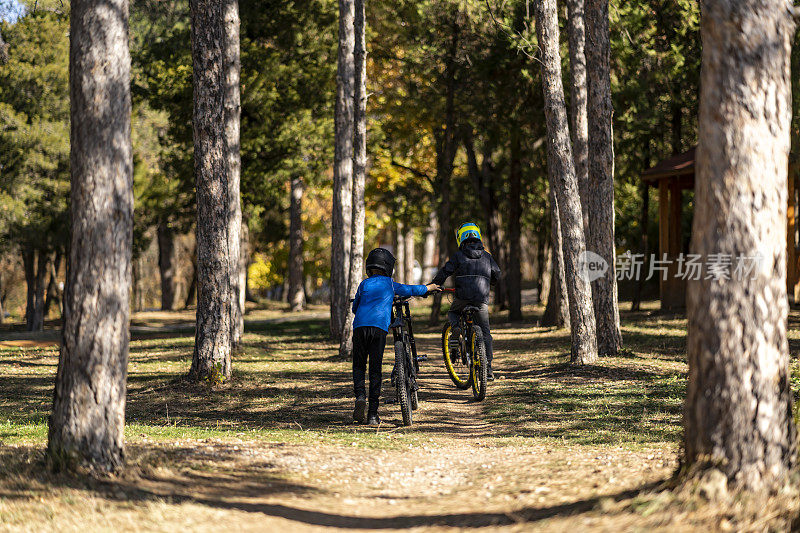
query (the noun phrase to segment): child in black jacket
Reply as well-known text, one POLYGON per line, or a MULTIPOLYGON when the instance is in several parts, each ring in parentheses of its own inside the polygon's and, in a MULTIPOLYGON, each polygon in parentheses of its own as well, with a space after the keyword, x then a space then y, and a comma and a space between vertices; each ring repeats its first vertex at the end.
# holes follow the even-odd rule
POLYGON ((454 329, 458 327, 459 314, 467 306, 477 306, 479 310, 475 317, 476 322, 483 332, 488 363, 488 376, 490 380, 494 379, 492 368, 493 351, 488 308, 491 286, 499 280, 501 273, 497 264, 490 254, 483 248, 479 226, 473 223, 465 223, 456 232, 459 249, 436 274, 432 283, 441 286, 449 276, 453 276, 455 284, 455 298, 448 314, 448 319, 454 329))

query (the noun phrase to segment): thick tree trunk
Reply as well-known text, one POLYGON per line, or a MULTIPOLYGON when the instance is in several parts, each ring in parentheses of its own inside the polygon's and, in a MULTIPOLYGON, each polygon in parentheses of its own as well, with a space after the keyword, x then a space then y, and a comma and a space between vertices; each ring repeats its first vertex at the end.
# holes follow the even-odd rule
POLYGON ((547 302, 541 322, 541 326, 564 328, 570 327, 570 320, 567 283, 564 268, 563 236, 561 227, 558 203, 551 186, 549 193, 551 220, 551 235, 552 249, 550 285, 547 302))
POLYGON ((53 411, 49 421, 48 460, 55 469, 83 467, 102 472, 116 471, 124 461, 124 424, 129 335, 133 210, 130 78, 130 60, 128 48, 128 0, 72 0, 70 19, 71 199, 71 241, 63 338, 55 384, 53 411))
POLYGON ((304 275, 302 208, 302 201, 304 190, 304 185, 302 177, 298 175, 292 179, 291 184, 289 247, 289 276, 288 299, 291 313, 301 311, 305 306, 305 294, 303 285, 304 275))
POLYGON ((174 309, 175 291, 175 248, 174 243, 175 239, 174 232, 167 221, 163 220, 158 224, 157 229, 158 258, 161 286, 161 309, 167 311, 174 309))
POLYGON ((588 139, 587 104, 587 81, 585 47, 585 25, 584 0, 567 0, 568 19, 567 26, 569 49, 571 81, 570 118, 574 166, 579 187, 585 235, 588 235, 589 216, 588 211, 589 182, 588 173, 588 139))
POLYGON ((354 29, 355 8, 354 0, 339 0, 339 33, 337 77, 337 90, 334 121, 335 139, 332 218, 331 273, 330 293, 331 297, 331 312, 330 335, 335 340, 340 340, 344 324, 348 315, 348 288, 351 248, 354 120, 354 78, 355 74, 354 57, 355 38, 354 29))
POLYGON ((595 321, 592 306, 592 296, 589 281, 580 270, 579 259, 586 249, 585 245, 579 192, 573 164, 561 72, 561 61, 559 53, 559 36, 555 0, 540 0, 536 5, 536 28, 538 41, 542 52, 542 73, 546 120, 547 124, 548 175, 558 208, 563 241, 564 266, 569 304, 572 345, 572 361, 577 364, 588 364, 597 360, 597 342, 595 321))
POLYGON ((427 284, 432 280, 436 273, 437 269, 437 262, 436 246, 438 226, 438 222, 436 210, 435 209, 430 212, 428 219, 428 224, 425 231, 423 246, 423 258, 422 262, 423 272, 423 282, 427 284))
POLYGON ((240 25, 238 0, 223 0, 224 33, 224 112, 226 149, 228 161, 228 251, 230 262, 230 319, 231 331, 230 338, 232 349, 239 347, 244 328, 244 274, 241 263, 241 239, 242 217, 240 185, 241 162, 240 149, 240 25))
POLYGON ((198 296, 195 345, 189 379, 218 384, 231 377, 231 261, 229 253, 229 165, 225 124, 226 76, 224 17, 223 2, 212 0, 191 0, 192 25, 194 161, 197 197, 197 270, 198 296))
POLYGON ((728 276, 716 276, 709 267, 700 280, 688 282, 688 346, 689 376, 684 415, 684 471, 691 474, 707 469, 722 470, 732 488, 756 489, 773 488, 784 483, 796 460, 796 432, 792 419, 792 400, 787 339, 787 309, 785 253, 788 160, 791 112, 790 75, 790 44, 795 27, 785 0, 707 0, 702 4, 701 33, 703 41, 695 203, 691 252, 700 254, 706 266, 725 256, 733 262, 728 276), (745 276, 735 270, 738 264, 754 267, 745 276))
POLYGON ((588 95, 589 169, 588 173, 589 187, 589 230, 587 249, 602 257, 608 265, 605 274, 591 284, 597 328, 598 352, 603 355, 616 355, 622 346, 615 267, 614 228, 614 162, 612 128, 612 107, 610 81, 610 41, 608 11, 608 0, 586 0, 586 54, 588 78, 588 95))
POLYGON ((521 248, 520 244, 521 238, 521 224, 520 219, 522 214, 521 203, 521 176, 522 172, 521 159, 521 142, 517 128, 512 131, 509 182, 508 236, 509 248, 509 254, 507 264, 507 272, 506 276, 510 319, 514 321, 522 320, 521 301, 521 248))
POLYGON ((346 315, 343 325, 340 347, 340 357, 347 358, 351 355, 353 331, 352 325, 353 315, 349 300, 354 297, 363 275, 365 215, 364 194, 367 161, 366 142, 366 106, 367 102, 366 79, 365 0, 355 0, 354 27, 354 133, 353 160, 352 211, 351 221, 352 223, 347 298, 345 302, 346 315))

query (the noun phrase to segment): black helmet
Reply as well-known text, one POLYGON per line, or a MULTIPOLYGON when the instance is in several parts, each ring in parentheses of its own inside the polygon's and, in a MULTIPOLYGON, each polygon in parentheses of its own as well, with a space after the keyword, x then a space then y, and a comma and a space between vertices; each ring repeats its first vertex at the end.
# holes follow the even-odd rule
POLYGON ((389 250, 381 248, 374 249, 368 254, 365 267, 368 272, 371 269, 378 269, 383 271, 387 276, 391 277, 393 272, 394 266, 396 261, 395 258, 389 250))

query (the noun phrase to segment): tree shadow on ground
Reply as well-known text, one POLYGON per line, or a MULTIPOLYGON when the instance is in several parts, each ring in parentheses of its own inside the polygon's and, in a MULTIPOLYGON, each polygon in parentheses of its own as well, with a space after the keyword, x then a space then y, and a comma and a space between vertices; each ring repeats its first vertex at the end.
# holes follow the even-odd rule
POLYGON ((685 393, 685 376, 680 373, 617 366, 589 365, 578 367, 563 363, 532 368, 518 367, 509 370, 512 385, 507 384, 497 388, 486 407, 489 420, 497 426, 496 434, 503 435, 546 437, 586 444, 617 444, 623 442, 674 442, 679 438, 683 398, 685 393))
POLYGON ((408 529, 426 527, 445 527, 467 529, 506 526, 522 527, 553 518, 563 518, 599 510, 606 501, 622 502, 652 491, 664 482, 647 484, 635 489, 600 495, 554 505, 530 506, 502 511, 469 511, 458 513, 420 514, 398 514, 391 516, 357 516, 276 502, 284 496, 307 499, 311 508, 313 495, 328 494, 326 490, 289 481, 285 469, 260 456, 260 448, 247 449, 251 457, 243 456, 241 448, 223 444, 187 448, 150 445, 128 446, 129 466, 121 476, 98 478, 50 473, 45 466, 43 449, 30 447, 0 447, 0 497, 10 500, 28 500, 32 497, 49 498, 54 490, 75 490, 127 507, 145 505, 149 502, 163 502, 169 504, 195 504, 219 510, 234 510, 285 519, 303 525, 353 530, 408 529))

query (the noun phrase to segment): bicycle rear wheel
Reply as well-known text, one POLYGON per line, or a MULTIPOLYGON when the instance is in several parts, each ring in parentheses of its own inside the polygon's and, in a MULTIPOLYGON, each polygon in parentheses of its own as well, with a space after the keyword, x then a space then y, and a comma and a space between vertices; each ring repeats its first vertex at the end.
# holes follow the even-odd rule
POLYGON ((482 330, 477 326, 473 325, 472 328, 471 342, 473 355, 473 363, 471 369, 471 376, 473 395, 476 400, 481 401, 485 398, 488 379, 488 364, 482 330))
POLYGON ((412 409, 406 365, 407 358, 406 353, 407 348, 402 341, 397 341, 394 346, 395 350, 395 365, 396 373, 395 382, 397 393, 398 403, 400 407, 404 425, 409 427, 412 423, 412 409))
POLYGON ((446 369, 455 386, 459 389, 464 390, 470 387, 472 380, 469 364, 464 362, 464 358, 459 354, 450 354, 450 340, 452 332, 451 324, 448 321, 444 326, 442 333, 442 345, 443 357, 446 369))

